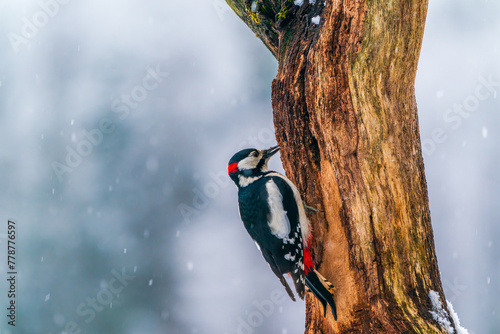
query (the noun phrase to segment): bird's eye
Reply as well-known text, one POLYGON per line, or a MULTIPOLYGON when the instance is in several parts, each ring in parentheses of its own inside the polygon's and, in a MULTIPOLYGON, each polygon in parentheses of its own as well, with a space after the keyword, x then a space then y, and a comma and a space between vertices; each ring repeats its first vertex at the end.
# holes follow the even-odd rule
POLYGON ((257 151, 253 151, 250 156, 254 157, 258 157, 259 153, 257 151))

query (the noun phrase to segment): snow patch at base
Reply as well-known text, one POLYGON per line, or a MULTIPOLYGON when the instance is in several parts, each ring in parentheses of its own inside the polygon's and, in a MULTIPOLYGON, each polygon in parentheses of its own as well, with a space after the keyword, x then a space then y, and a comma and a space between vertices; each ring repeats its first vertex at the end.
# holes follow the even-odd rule
POLYGON ((447 299, 447 307, 453 321, 458 334, 469 334, 468 330, 460 325, 460 321, 457 314, 454 310, 453 306, 447 299))
POLYGON ((448 334, 454 334, 454 330, 448 318, 449 316, 445 309, 444 309, 440 300, 440 297, 438 292, 431 290, 429 293, 429 297, 433 306, 432 311, 429 311, 435 320, 445 329, 448 334))
POLYGON ((447 299, 447 307, 449 314, 447 312, 443 307, 440 298, 439 293, 435 291, 431 290, 429 293, 429 297, 433 306, 432 310, 429 311, 435 320, 445 329, 448 334, 454 334, 456 329, 456 334, 469 334, 468 330, 461 326, 460 321, 457 314, 454 310, 453 306, 447 299), (450 316, 454 324, 455 330, 449 320, 450 316))
POLYGON ((304 2, 304 0, 295 0, 294 3, 294 4, 298 6, 302 6, 304 2))

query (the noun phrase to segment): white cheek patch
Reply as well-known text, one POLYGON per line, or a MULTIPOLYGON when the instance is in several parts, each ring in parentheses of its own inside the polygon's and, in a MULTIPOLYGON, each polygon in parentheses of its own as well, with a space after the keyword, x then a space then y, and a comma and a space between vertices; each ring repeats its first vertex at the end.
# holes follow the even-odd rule
POLYGON ((255 169, 257 166, 259 162, 259 158, 255 157, 247 157, 239 162, 238 164, 238 168, 240 171, 242 170, 249 169, 247 170, 255 169))
POLYGON ((290 231, 290 223, 287 214, 283 207, 283 199, 280 191, 278 187, 273 180, 266 181, 266 188, 268 195, 268 203, 270 210, 270 214, 268 218, 268 223, 272 234, 281 239, 288 238, 290 231))

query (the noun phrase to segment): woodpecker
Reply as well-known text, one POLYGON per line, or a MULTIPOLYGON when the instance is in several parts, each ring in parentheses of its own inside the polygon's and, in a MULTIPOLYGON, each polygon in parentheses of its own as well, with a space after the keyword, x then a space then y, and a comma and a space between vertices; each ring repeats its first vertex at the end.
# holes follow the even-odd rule
POLYGON ((315 270, 311 255, 310 246, 312 239, 311 227, 307 217, 302 199, 295 185, 285 176, 277 172, 269 170, 267 165, 270 158, 279 151, 279 147, 275 146, 266 150, 246 149, 237 152, 230 160, 228 166, 228 174, 238 188, 238 203, 240 215, 246 229, 274 273, 278 278, 292 300, 296 301, 294 295, 283 275, 288 274, 292 279, 298 296, 303 300, 306 286, 322 304, 325 317, 327 304, 330 305, 334 319, 337 319, 335 303, 333 299, 333 285, 324 278, 319 272, 315 270))

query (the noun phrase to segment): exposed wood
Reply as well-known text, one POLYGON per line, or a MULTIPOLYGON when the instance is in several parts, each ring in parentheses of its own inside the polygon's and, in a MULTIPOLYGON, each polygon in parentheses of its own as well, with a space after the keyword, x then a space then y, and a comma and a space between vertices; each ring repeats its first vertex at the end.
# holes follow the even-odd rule
POLYGON ((313 252, 320 272, 335 285, 338 321, 329 316, 323 319, 321 305, 310 295, 307 299, 306 333, 445 333, 429 312, 432 308, 428 295, 430 290, 438 291, 443 302, 444 298, 435 252, 419 133, 414 84, 427 10, 427 0, 362 1, 318 1, 312 4, 305 0, 303 6, 297 6, 291 1, 255 1, 227 0, 229 4, 266 45, 279 61, 278 73, 272 84, 272 97, 276 134, 286 174, 295 182, 308 204, 326 212, 311 215, 314 238, 313 252), (313 23, 312 18, 318 15, 322 18, 319 25, 313 23))

